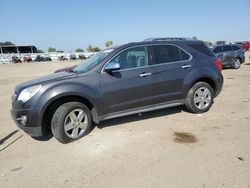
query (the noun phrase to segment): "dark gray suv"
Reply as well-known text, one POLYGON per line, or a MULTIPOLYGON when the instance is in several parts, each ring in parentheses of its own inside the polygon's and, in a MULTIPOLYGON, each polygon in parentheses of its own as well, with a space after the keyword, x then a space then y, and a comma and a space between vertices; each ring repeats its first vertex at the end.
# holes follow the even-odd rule
POLYGON ((222 62, 223 67, 230 67, 235 69, 239 69, 242 63, 244 63, 245 59, 244 51, 246 51, 239 46, 240 45, 234 44, 228 44, 226 45, 219 45, 210 47, 210 48, 213 52, 222 62))
POLYGON ((63 143, 66 143, 77 139, 89 133, 93 122, 98 123, 103 120, 170 107, 181 105, 186 105, 187 109, 195 113, 202 113, 208 111, 213 103, 215 97, 220 93, 223 83, 223 78, 221 72, 221 61, 217 59, 213 53, 206 47, 202 41, 192 40, 188 40, 181 38, 155 38, 142 42, 131 43, 112 48, 106 49, 98 53, 94 56, 84 61, 70 71, 64 72, 60 72, 26 82, 16 86, 14 95, 12 97, 12 115, 13 119, 20 128, 34 137, 39 137, 46 134, 46 130, 51 129, 56 139, 63 143))

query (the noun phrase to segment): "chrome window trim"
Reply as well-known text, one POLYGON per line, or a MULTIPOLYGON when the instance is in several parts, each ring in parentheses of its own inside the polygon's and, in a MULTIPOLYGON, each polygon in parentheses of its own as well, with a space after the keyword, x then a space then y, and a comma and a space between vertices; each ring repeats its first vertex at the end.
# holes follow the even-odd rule
MULTIPOLYGON (((109 62, 118 56, 118 55, 126 50, 133 48, 139 47, 143 47, 158 46, 165 46, 167 45, 174 46, 180 49, 189 55, 189 59, 188 60, 184 60, 178 61, 168 62, 157 64, 149 65, 148 63, 149 63, 147 59, 147 64, 147 65, 141 67, 137 67, 133 68, 123 69, 115 71, 113 72, 122 72, 124 71, 138 69, 147 67, 151 67, 163 65, 179 63, 192 61, 193 57, 191 54, 181 47, 177 46, 179 45, 171 44, 146 44, 148 45, 143 44, 141 45, 139 45, 128 47, 122 50, 116 54, 112 57, 111 57, 109 61, 104 64, 102 68, 101 73, 102 74, 107 73, 104 70, 104 69, 109 62)), ((148 56, 149 54, 147 54, 147 58, 148 56)), ((148 53, 148 49, 147 52, 148 53)))

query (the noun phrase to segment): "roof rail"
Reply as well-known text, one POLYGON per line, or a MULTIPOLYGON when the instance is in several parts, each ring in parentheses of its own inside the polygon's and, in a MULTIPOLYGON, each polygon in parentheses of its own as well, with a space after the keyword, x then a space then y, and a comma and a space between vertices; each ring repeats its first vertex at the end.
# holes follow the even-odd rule
POLYGON ((177 38, 175 37, 171 37, 165 38, 166 37, 162 38, 150 38, 143 40, 143 42, 158 41, 165 41, 180 40, 193 40, 195 39, 184 37, 177 38))

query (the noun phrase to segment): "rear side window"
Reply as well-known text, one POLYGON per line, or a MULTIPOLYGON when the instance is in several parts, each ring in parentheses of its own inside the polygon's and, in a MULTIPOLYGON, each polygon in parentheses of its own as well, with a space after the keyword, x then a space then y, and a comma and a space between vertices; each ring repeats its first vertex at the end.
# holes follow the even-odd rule
POLYGON ((214 55, 211 51, 204 43, 200 42, 201 43, 192 43, 188 44, 190 47, 208 56, 214 57, 214 55))
POLYGON ((235 45, 233 45, 232 48, 234 50, 239 50, 241 48, 235 45))
POLYGON ((154 58, 154 63, 152 64, 160 64, 174 62, 185 60, 187 60, 191 57, 188 54, 179 48, 175 46, 171 45, 155 45, 157 46, 153 46, 154 58))
POLYGON ((220 46, 221 47, 216 47, 213 51, 214 53, 218 53, 222 52, 222 47, 220 46))
POLYGON ((228 51, 232 51, 232 47, 228 45, 229 46, 223 46, 223 50, 224 52, 228 51))

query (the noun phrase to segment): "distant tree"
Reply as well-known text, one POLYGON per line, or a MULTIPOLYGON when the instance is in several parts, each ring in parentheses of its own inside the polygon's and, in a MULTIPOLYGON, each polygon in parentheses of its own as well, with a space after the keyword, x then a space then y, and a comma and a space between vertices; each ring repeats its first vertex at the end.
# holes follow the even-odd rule
POLYGON ((6 41, 4 42, 0 42, 0 45, 16 45, 10 41, 6 41))
POLYGON ((192 39, 197 40, 197 37, 195 36, 193 36, 192 39))
POLYGON ((37 49, 37 53, 43 53, 45 52, 41 49, 37 49))
POLYGON ((108 47, 112 46, 113 45, 113 41, 109 40, 110 41, 105 42, 105 46, 108 47))
POLYGON ((78 48, 74 51, 79 53, 80 52, 84 52, 84 50, 80 48, 78 48))
POLYGON ((55 51, 59 53, 64 53, 64 51, 60 50, 55 51))
POLYGON ((98 52, 102 50, 98 47, 92 47, 92 45, 90 45, 87 47, 87 51, 90 52, 98 52))
POLYGON ((56 52, 56 48, 49 47, 48 50, 48 52, 56 52))
POLYGON ((92 52, 98 52, 102 50, 98 47, 94 47, 93 49, 92 47, 92 52))
POLYGON ((92 52, 92 45, 89 45, 87 48, 88 53, 89 52, 92 52))

